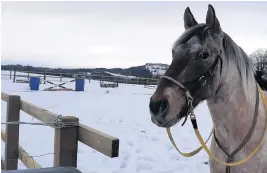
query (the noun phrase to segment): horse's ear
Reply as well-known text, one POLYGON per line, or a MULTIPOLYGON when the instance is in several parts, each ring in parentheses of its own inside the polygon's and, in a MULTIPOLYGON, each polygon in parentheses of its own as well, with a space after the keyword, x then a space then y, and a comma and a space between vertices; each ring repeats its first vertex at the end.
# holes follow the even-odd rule
POLYGON ((221 31, 220 23, 219 22, 216 16, 215 11, 212 5, 209 4, 208 9, 208 11, 206 17, 206 24, 210 25, 213 32, 218 33, 221 31))
POLYGON ((187 7, 184 13, 184 25, 185 29, 189 28, 190 27, 198 24, 190 10, 189 7, 187 7))

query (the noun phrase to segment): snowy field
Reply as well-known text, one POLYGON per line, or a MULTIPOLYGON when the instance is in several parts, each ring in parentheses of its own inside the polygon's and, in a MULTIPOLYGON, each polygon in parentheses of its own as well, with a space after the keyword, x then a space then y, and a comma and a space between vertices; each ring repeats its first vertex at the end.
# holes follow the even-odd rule
MULTIPOLYGON (((29 91, 29 84, 17 83, 13 83, 8 75, 5 76, 1 75, 1 91, 10 94, 20 95, 22 99, 58 114, 76 116, 79 118, 81 123, 113 136, 119 138, 120 142, 120 150, 118 158, 110 158, 79 142, 78 151, 78 169, 85 173, 209 173, 209 166, 203 163, 208 160, 207 154, 203 151, 196 156, 190 158, 186 158, 180 155, 174 148, 169 140, 165 129, 158 127, 151 122, 148 106, 150 96, 155 89, 146 88, 142 85, 133 85, 119 84, 119 88, 99 88, 99 81, 90 81, 86 80, 84 92, 65 91, 29 91)), ((48 155, 34 158, 38 161, 42 167, 48 167, 53 166, 53 152, 54 132, 53 128, 40 126, 20 125, 20 144, 30 155, 35 156, 46 154, 48 155)), ((194 134, 190 120, 182 128, 179 124, 172 128, 174 138, 178 146, 182 151, 187 152, 191 151, 199 146, 197 139, 194 134)), ((209 135, 212 125, 210 116, 205 102, 196 108, 196 113, 200 131, 205 139, 209 135)), ((21 121, 34 122, 39 122, 29 115, 21 111, 21 121)), ((1 121, 5 123, 6 115, 6 102, 2 101, 1 106, 1 121)), ((47 88, 53 85, 47 84, 40 84, 40 90, 47 88)), ((19 161, 19 169, 25 169, 25 166, 19 161)), ((66 86, 74 89, 74 83, 69 83, 66 86)), ((60 83, 58 79, 53 78, 52 81, 56 83, 60 83)), ((9 71, 1 71, 1 74, 9 74, 9 71)), ((0 150, 4 153, 4 141, 0 150)), ((63 81, 69 81, 70 79, 64 78, 63 81)), ((1 129, 6 129, 3 124, 1 129)))

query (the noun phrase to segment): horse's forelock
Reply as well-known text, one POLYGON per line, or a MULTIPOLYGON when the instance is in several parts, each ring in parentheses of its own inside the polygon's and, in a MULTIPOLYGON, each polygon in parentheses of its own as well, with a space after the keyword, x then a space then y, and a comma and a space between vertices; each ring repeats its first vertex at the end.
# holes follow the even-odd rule
POLYGON ((175 42, 173 46, 173 48, 178 45, 181 44, 182 44, 189 40, 192 36, 196 35, 202 31, 204 32, 206 28, 210 27, 209 26, 205 24, 199 24, 194 26, 193 26, 184 31, 184 33, 182 33, 182 34, 175 42))

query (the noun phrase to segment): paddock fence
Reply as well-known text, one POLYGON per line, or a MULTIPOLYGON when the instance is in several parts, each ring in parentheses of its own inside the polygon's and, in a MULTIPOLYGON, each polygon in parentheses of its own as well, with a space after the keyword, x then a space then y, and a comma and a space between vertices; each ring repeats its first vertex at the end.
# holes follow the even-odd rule
POLYGON ((6 122, 2 122, 1 124, 6 124, 6 132, 1 128, 1 138, 5 143, 5 151, 4 160, 1 159, 2 167, 3 170, 18 170, 18 158, 28 168, 41 168, 41 165, 26 151, 19 144, 19 125, 24 123, 20 121, 20 110, 39 120, 41 124, 54 128, 54 150, 53 167, 72 167, 77 168, 77 159, 78 141, 86 145, 111 158, 118 157, 119 155, 119 139, 104 133, 80 123, 78 118, 73 116, 61 116, 21 99, 19 95, 9 95, 1 91, 1 99, 7 103, 6 118, 6 122))
POLYGON ((17 83, 26 82, 24 83, 29 82, 30 77, 40 77, 44 85, 46 82, 48 76, 49 80, 62 82, 63 78, 82 78, 90 80, 95 80, 108 82, 119 83, 129 84, 142 85, 157 85, 158 81, 158 79, 154 78, 146 78, 140 77, 132 78, 126 77, 114 76, 110 75, 110 76, 91 74, 70 73, 63 73, 44 71, 45 72, 29 71, 23 71, 11 70, 10 69, 9 74, 0 74, 3 76, 9 76, 10 79, 13 79, 13 82, 19 82, 17 83), (27 73, 25 74, 18 74, 19 72, 23 73, 27 73))

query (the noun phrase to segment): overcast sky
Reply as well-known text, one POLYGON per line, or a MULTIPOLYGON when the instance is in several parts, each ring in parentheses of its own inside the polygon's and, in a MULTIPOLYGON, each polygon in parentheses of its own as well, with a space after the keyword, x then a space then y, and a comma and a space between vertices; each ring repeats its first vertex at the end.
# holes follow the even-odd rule
MULTIPOLYGON (((87 1, 73 2, 68 1, 54 2, 49 1, 37 2, 2 2, 2 55, 1 59, 2 63, 21 63, 40 66, 61 67, 127 67, 137 65, 142 65, 148 62, 157 62, 170 64, 171 60, 171 47, 174 42, 184 30, 183 24, 183 14, 186 7, 189 6, 196 19, 200 23, 205 22, 206 14, 209 2, 91 2, 87 1)), ((218 18, 221 24, 222 29, 231 36, 236 43, 244 49, 248 55, 258 48, 267 48, 267 2, 210 2, 214 7, 218 18)))

